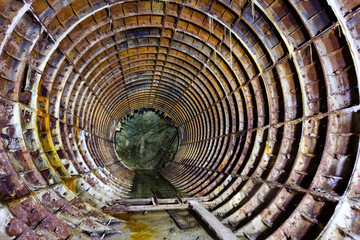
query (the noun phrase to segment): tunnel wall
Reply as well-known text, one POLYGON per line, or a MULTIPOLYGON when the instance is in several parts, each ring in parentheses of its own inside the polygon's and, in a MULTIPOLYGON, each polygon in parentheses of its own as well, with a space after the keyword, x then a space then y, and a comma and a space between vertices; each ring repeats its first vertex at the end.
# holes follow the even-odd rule
POLYGON ((0 153, 1 237, 36 238, 83 238, 110 231, 106 224, 112 218, 100 210, 112 201, 129 196, 133 174, 118 161, 113 146, 113 133, 120 118, 137 108, 148 107, 162 110, 175 121, 180 133, 180 148, 173 163, 161 171, 165 177, 188 196, 211 196, 211 210, 240 237, 251 239, 306 239, 319 237, 325 239, 359 238, 360 234, 359 215, 359 108, 360 38, 358 1, 239 0, 227 1, 104 1, 100 0, 48 1, 44 0, 24 1, 11 0, 0 3, 0 126, 1 130, 0 153))

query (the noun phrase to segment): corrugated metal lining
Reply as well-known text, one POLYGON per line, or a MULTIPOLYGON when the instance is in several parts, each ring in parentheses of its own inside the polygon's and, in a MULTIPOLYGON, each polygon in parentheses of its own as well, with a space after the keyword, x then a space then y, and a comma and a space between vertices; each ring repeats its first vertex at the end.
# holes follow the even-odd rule
POLYGON ((8 0, 0 4, 0 122, 1 134, 0 149, 1 237, 65 238, 69 239, 94 234, 103 235, 112 231, 105 223, 114 219, 98 210, 116 199, 127 198, 134 175, 117 161, 113 146, 113 134, 118 120, 127 113, 142 107, 151 107, 167 113, 176 123, 181 133, 181 146, 173 164, 163 170, 164 177, 191 196, 211 196, 211 210, 240 237, 251 239, 312 239, 318 237, 324 239, 360 238, 359 88, 360 52, 360 3, 356 0, 288 0, 175 1, 49 0, 8 0))

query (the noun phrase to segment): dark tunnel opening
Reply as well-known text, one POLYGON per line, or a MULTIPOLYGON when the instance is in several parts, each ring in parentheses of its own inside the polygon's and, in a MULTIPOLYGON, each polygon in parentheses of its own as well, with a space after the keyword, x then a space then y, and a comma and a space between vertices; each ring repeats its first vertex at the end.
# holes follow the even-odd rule
POLYGON ((163 113, 159 113, 153 110, 145 109, 139 109, 121 119, 117 127, 116 133, 114 135, 114 142, 117 155, 124 165, 133 170, 150 169, 160 169, 171 163, 178 149, 178 131, 172 120, 163 113))
POLYGON ((134 199, 145 198, 150 198, 154 196, 154 193, 159 194, 165 198, 177 198, 177 191, 158 171, 171 163, 174 158, 179 146, 178 141, 178 131, 172 119, 168 118, 165 113, 157 111, 153 109, 145 109, 141 108, 134 111, 121 119, 117 127, 114 139, 115 150, 120 161, 127 167, 132 170, 135 174, 130 196, 134 199))

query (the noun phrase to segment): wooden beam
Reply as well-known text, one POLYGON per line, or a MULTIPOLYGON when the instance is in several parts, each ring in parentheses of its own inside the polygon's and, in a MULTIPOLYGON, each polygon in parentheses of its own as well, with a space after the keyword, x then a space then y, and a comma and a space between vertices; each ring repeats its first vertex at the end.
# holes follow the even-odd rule
POLYGON ((104 209, 104 212, 114 214, 122 212, 134 212, 163 210, 182 209, 187 209, 189 208, 189 204, 164 204, 160 205, 132 205, 134 206, 128 205, 129 206, 123 205, 111 207, 108 207, 104 209))
POLYGON ((199 216, 199 217, 209 225, 210 229, 212 229, 219 239, 224 240, 238 240, 238 239, 232 231, 224 226, 218 219, 203 206, 198 202, 194 200, 189 200, 188 202, 192 208, 199 216))

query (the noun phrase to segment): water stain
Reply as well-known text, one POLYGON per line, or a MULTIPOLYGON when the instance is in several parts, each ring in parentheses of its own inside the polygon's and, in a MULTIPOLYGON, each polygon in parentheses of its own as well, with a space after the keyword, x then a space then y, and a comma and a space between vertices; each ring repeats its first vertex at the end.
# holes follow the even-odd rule
POLYGON ((146 223, 135 221, 127 221, 126 223, 126 227, 124 228, 129 228, 130 230, 131 235, 131 239, 138 240, 151 240, 152 238, 151 236, 156 233, 156 230, 149 228, 146 223))
POLYGON ((134 219, 132 213, 117 213, 119 214, 114 214, 113 216, 120 219, 125 220, 125 225, 124 229, 130 229, 130 235, 131 239, 136 240, 152 240, 152 235, 153 235, 158 232, 157 231, 151 228, 145 223, 134 219))

